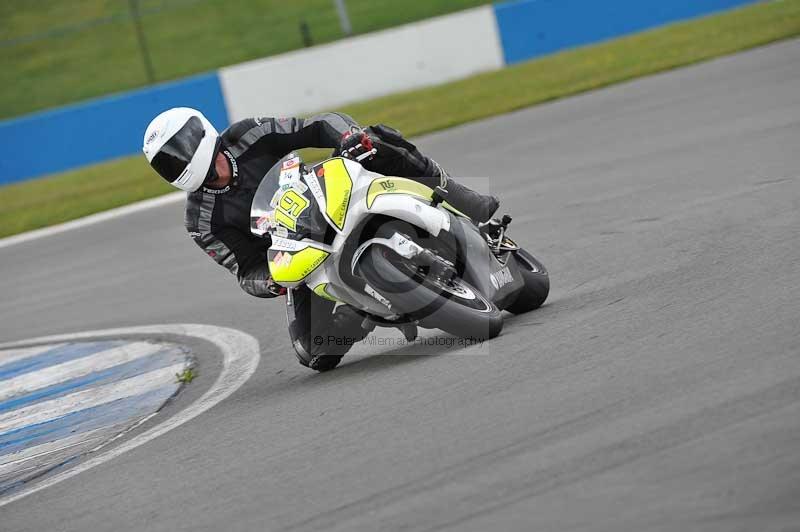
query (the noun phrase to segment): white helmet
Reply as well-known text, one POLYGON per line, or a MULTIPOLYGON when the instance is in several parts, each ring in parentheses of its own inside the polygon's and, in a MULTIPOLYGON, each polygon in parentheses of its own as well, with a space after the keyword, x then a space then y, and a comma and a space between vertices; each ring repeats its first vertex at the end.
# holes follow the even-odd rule
POLYGON ((214 166, 214 160, 219 148, 221 139, 216 129, 200 112, 194 109, 181 107, 170 109, 160 114, 151 121, 144 134, 143 151, 149 163, 164 179, 177 188, 191 192, 200 188, 214 166))

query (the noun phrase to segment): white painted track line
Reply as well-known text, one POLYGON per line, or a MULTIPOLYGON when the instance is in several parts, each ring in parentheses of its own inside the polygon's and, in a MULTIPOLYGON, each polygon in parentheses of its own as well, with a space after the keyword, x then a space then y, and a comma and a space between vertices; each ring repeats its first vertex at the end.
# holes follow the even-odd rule
POLYGON ((102 438, 104 433, 115 429, 115 426, 104 426, 93 430, 73 435, 68 437, 27 448, 20 452, 8 454, 0 456, 0 475, 4 472, 5 467, 22 462, 75 446, 78 444, 96 440, 102 438))
POLYGON ((77 446, 91 443, 101 439, 111 430, 116 427, 103 427, 57 440, 30 447, 21 452, 0 456, 0 476, 13 468, 18 464, 77 446))
POLYGON ((4 381, 0 390, 0 402, 12 397, 32 392, 36 390, 88 375, 150 355, 164 349, 164 345, 151 344, 140 342, 116 347, 87 356, 20 375, 11 379, 4 381))
POLYGON ((184 200, 187 194, 183 192, 176 192, 101 212, 67 222, 43 228, 0 239, 0 249, 10 246, 84 227, 103 222, 123 216, 170 204, 184 200))
POLYGON ((112 329, 46 337, 4 344, 0 344, 0 349, 24 346, 31 343, 72 341, 103 336, 144 335, 155 335, 172 334, 197 338, 213 343, 222 353, 223 367, 215 382, 200 398, 182 410, 142 433, 125 441, 103 453, 84 460, 73 467, 48 476, 42 480, 0 499, 0 507, 53 485, 110 460, 151 440, 183 424, 209 409, 229 396, 247 381, 257 368, 260 356, 258 341, 250 335, 234 329, 194 324, 175 324, 112 329))

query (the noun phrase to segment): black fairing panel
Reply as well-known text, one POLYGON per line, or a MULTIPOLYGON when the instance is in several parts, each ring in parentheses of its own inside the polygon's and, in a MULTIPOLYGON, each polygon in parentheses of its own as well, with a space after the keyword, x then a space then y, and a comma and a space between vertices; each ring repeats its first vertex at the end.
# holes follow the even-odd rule
POLYGON ((456 267, 466 281, 477 289, 500 308, 514 300, 516 293, 524 284, 517 262, 510 257, 506 257, 505 263, 501 263, 488 247, 486 241, 472 222, 466 219, 449 213, 451 221, 450 232, 456 240, 458 248, 456 267), (506 267, 513 280, 503 285, 498 289, 492 282, 491 275, 499 272, 506 267))

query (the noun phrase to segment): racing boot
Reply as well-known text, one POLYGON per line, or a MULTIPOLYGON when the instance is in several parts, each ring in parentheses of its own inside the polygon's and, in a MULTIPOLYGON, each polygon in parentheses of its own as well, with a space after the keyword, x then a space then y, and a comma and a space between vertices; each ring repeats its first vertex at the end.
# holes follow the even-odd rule
POLYGON ((494 195, 483 195, 450 178, 446 178, 445 183, 443 188, 447 191, 447 202, 455 208, 469 217, 477 224, 487 222, 497 210, 499 206, 499 201, 494 195))
POLYGON ((433 189, 438 186, 448 191, 447 202, 455 208, 469 217, 477 224, 489 220, 499 206, 499 201, 495 196, 481 194, 451 179, 439 163, 420 152, 417 147, 402 136, 400 132, 388 126, 380 124, 366 128, 365 132, 370 138, 369 144, 375 147, 375 151, 372 157, 362 162, 366 168, 383 174, 411 178, 433 189))
POLYGON ((332 322, 331 333, 341 340, 332 343, 324 341, 325 336, 317 335, 315 339, 319 338, 320 344, 312 346, 312 355, 307 364, 299 355, 298 358, 303 365, 320 372, 330 371, 336 367, 344 356, 355 344, 364 339, 375 327, 364 326, 361 312, 348 305, 340 305, 334 312, 332 322))
POLYGON ((481 194, 456 181, 444 170, 442 166, 431 158, 427 158, 428 163, 427 174, 439 179, 439 183, 426 183, 433 188, 438 186, 447 191, 446 200, 450 205, 470 218, 477 225, 489 221, 499 207, 499 201, 495 196, 481 194))
POLYGON ((397 322, 381 319, 383 318, 362 313, 364 317, 361 326, 363 330, 373 331, 377 325, 378 326, 389 328, 397 328, 403 335, 407 342, 413 342, 418 336, 417 322, 397 322))

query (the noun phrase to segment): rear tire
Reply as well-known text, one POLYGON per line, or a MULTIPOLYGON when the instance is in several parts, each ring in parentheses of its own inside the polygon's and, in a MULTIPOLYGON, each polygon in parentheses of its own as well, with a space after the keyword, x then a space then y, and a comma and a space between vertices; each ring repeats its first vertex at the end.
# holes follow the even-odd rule
POLYGON ((514 314, 520 314, 528 312, 540 307, 548 297, 550 285, 548 272, 544 266, 535 258, 523 249, 520 249, 514 252, 514 257, 518 264, 524 281, 524 287, 520 290, 517 299, 505 309, 514 314))
POLYGON ((416 273, 412 264, 384 246, 372 245, 360 259, 360 271, 370 286, 391 302, 393 311, 419 321, 421 326, 428 328, 437 328, 459 337, 484 340, 496 337, 502 331, 503 319, 498 308, 475 289, 459 278, 446 284, 432 277, 416 273))

